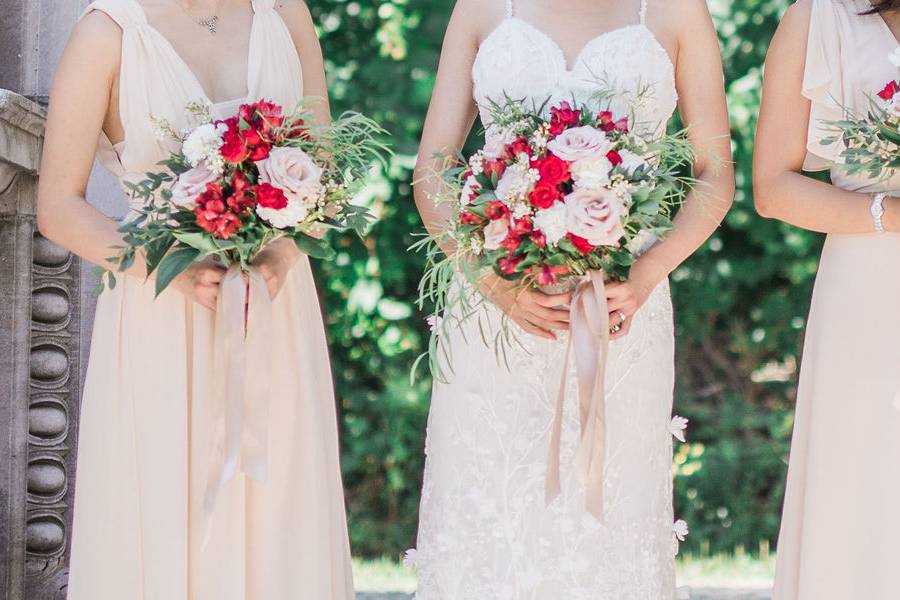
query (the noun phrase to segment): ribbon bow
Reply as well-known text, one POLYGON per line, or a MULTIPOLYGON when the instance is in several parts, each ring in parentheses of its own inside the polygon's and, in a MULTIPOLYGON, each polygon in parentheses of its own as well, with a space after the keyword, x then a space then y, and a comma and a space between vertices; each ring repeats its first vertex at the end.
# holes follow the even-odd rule
POLYGON ((605 373, 609 342, 609 315, 603 271, 591 271, 587 280, 580 283, 574 293, 570 308, 570 337, 565 353, 562 376, 553 424, 545 484, 545 500, 548 504, 561 494, 560 458, 562 423, 570 352, 574 353, 577 378, 581 435, 576 457, 576 470, 586 489, 586 509, 600 521, 603 517, 603 476, 606 438, 605 373))
POLYGON ((272 320, 272 304, 264 278, 254 268, 245 274, 238 266, 232 266, 227 271, 220 285, 215 321, 213 377, 212 415, 216 422, 211 467, 204 503, 207 514, 212 513, 218 496, 226 484, 239 470, 257 481, 265 481, 267 464, 269 381, 267 373, 269 365, 263 350, 270 339, 272 320))

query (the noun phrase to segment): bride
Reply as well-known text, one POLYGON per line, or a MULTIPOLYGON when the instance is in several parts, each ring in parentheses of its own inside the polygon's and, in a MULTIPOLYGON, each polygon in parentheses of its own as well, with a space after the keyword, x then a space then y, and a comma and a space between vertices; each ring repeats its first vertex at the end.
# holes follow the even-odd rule
MULTIPOLYGON (((264 351, 271 368, 268 407, 250 406, 268 434, 265 481, 238 474, 224 483, 210 467, 216 420, 212 364, 216 299, 223 270, 219 265, 195 263, 156 299, 141 259, 99 298, 81 411, 69 600, 163 599, 168 600, 352 599, 353 595, 348 541, 338 460, 336 417, 324 331, 308 259, 291 243, 275 242, 254 263, 267 280, 277 327, 264 351), (214 503, 206 504, 208 489, 218 490, 214 503)), ((327 98, 321 53, 310 14, 303 3, 266 0, 101 0, 91 4, 75 29, 60 64, 52 91, 40 183, 38 217, 41 233, 89 261, 103 266, 123 239, 115 224, 85 202, 85 190, 99 141, 99 160, 124 183, 140 179, 172 150, 154 137, 150 117, 165 118, 179 128, 190 125, 184 106, 192 101, 205 100, 219 118, 234 114, 242 102, 269 99, 291 110, 304 95, 327 98)), ((327 100, 316 103, 313 117, 322 124, 329 119, 327 100)))
POLYGON ((729 132, 718 40, 703 0, 649 0, 459 0, 449 25, 419 153, 416 202, 427 227, 437 237, 448 215, 430 199, 441 182, 432 175, 442 167, 439 155, 462 147, 479 112, 485 121, 491 100, 502 101, 506 96, 542 104, 546 99, 586 102, 610 86, 620 111, 632 112, 638 125, 661 134, 677 107, 698 155, 693 171, 704 190, 689 197, 676 219, 676 229, 645 252, 633 268, 630 280, 608 286, 613 341, 608 359, 606 426, 607 432, 603 519, 597 520, 586 511, 584 486, 572 467, 579 430, 574 384, 567 390, 562 449, 562 494, 547 506, 544 500, 544 480, 557 387, 564 365, 569 296, 517 289, 493 276, 481 280, 481 290, 493 304, 491 319, 496 328, 504 312, 516 326, 524 347, 513 349, 508 368, 499 365, 492 349, 482 343, 474 318, 450 333, 450 345, 455 348, 452 380, 434 385, 426 448, 427 455, 417 549, 410 554, 418 569, 418 600, 605 599, 663 600, 674 597, 674 555, 684 527, 673 525, 671 465, 673 424, 671 413, 673 386, 673 323, 667 276, 713 233, 730 205, 734 188, 729 132))

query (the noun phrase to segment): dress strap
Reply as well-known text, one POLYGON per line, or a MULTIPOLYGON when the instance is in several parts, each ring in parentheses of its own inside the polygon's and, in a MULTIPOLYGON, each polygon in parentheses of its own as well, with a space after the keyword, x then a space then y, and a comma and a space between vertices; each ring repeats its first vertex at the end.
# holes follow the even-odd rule
POLYGON ((641 25, 646 25, 646 15, 648 7, 648 0, 641 0, 639 16, 641 25))
POLYGON ((514 15, 514 0, 506 0, 506 17, 511 19, 514 15))
POLYGON ((147 24, 147 18, 142 6, 135 0, 97 0, 89 5, 82 14, 82 17, 94 11, 99 11, 103 12, 112 19, 124 30, 145 25, 147 24))

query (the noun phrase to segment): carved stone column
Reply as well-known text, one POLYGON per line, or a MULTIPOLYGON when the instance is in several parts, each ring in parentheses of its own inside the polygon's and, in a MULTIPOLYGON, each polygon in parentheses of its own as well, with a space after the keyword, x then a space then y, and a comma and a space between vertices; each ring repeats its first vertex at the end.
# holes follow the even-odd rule
POLYGON ((36 231, 35 208, 44 108, 12 92, 0 89, 0 333, 0 513, 0 583, 4 600, 27 600, 64 599, 72 510, 81 356, 81 265, 71 254, 41 237, 36 231))

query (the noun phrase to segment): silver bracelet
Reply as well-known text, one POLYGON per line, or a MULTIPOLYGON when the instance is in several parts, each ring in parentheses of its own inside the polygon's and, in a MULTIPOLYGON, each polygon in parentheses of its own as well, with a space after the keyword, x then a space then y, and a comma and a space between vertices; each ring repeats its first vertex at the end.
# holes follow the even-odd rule
POLYGON ((876 233, 885 233, 883 222, 883 216, 885 212, 884 201, 887 197, 887 193, 881 192, 873 195, 870 211, 876 233))

